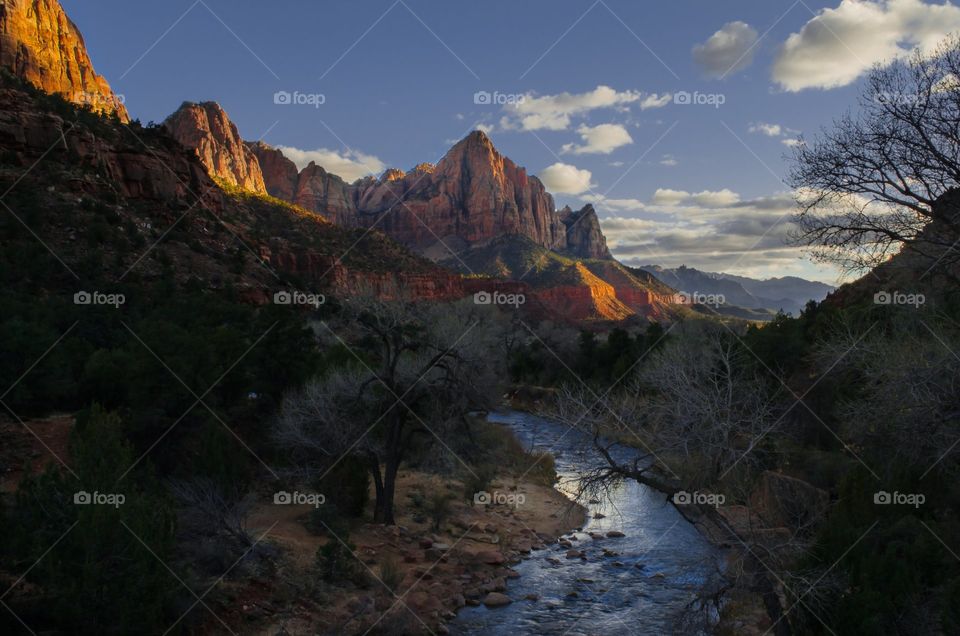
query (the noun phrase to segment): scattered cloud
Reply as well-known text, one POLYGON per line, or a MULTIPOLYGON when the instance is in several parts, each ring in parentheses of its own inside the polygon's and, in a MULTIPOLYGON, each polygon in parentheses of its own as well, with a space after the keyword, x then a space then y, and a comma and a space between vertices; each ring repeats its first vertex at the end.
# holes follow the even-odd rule
POLYGON ((686 204, 691 204, 711 208, 719 208, 733 205, 740 201, 739 195, 731 190, 727 189, 716 191, 707 190, 696 193, 679 190, 661 188, 656 190, 651 201, 652 205, 667 206, 678 206, 686 204))
POLYGON ((783 133, 783 128, 778 124, 772 124, 760 122, 750 124, 749 131, 751 133, 758 133, 773 137, 780 137, 783 133))
POLYGON ((579 169, 575 166, 558 162, 546 168, 540 172, 539 177, 548 191, 558 194, 578 195, 594 187, 591 182, 592 174, 589 170, 579 169))
POLYGON ((656 205, 676 205, 690 197, 690 193, 686 191, 660 188, 656 190, 652 199, 652 203, 656 205))
POLYGON ((324 148, 313 150, 304 150, 288 146, 280 146, 277 148, 301 170, 313 163, 338 176, 349 182, 351 182, 368 175, 377 175, 387 168, 386 164, 375 156, 352 150, 341 152, 324 148))
POLYGON ((565 144, 562 148, 562 153, 583 154, 609 154, 619 147, 633 143, 633 139, 624 126, 617 124, 602 124, 592 127, 585 125, 580 126, 577 131, 583 141, 583 145, 565 144))
POLYGON ((712 35, 706 42, 696 45, 693 49, 693 59, 709 77, 720 78, 748 67, 753 62, 753 50, 758 38, 758 32, 743 21, 735 21, 726 24, 712 35))
POLYGON ((641 110, 645 110, 664 107, 673 101, 673 95, 670 93, 665 93, 661 95, 656 93, 653 93, 646 96, 641 100, 640 105, 641 110))
POLYGON ((666 154, 662 156, 662 157, 659 163, 665 166, 671 167, 679 165, 679 163, 673 155, 666 154))
POLYGON ((618 212, 639 212, 647 209, 647 205, 638 199, 613 199, 600 195, 591 195, 580 196, 581 202, 593 204, 596 207, 609 211, 618 212))
POLYGON ((719 191, 705 191, 691 195, 690 199, 694 204, 710 208, 718 208, 727 207, 735 204, 740 201, 740 197, 737 193, 728 189, 724 189, 719 191))
MULTIPOLYGON (((758 198, 737 201, 721 208, 706 207, 693 200, 693 195, 681 200, 682 206, 672 205, 661 208, 656 204, 623 205, 618 208, 614 200, 602 200, 594 202, 598 209, 608 212, 610 216, 601 215, 601 226, 614 255, 625 263, 633 265, 656 264, 671 267, 686 265, 709 271, 731 271, 739 274, 768 276, 770 272, 811 275, 811 265, 804 257, 804 249, 788 244, 789 233, 794 229, 791 218, 795 205, 792 193, 786 192, 758 198)), ((660 190, 661 194, 683 192, 660 190)), ((662 197, 676 202, 677 196, 662 197)))
POLYGON ((642 110, 664 106, 670 102, 671 95, 645 94, 639 91, 618 91, 608 86, 601 85, 592 90, 582 93, 573 93, 565 92, 553 95, 538 96, 531 93, 526 95, 522 99, 504 106, 505 115, 501 118, 500 125, 504 130, 522 130, 526 131, 547 130, 569 130, 574 116, 583 116, 597 109, 610 109, 621 110, 628 109, 630 104, 638 103, 642 110))
POLYGON ((887 64, 910 53, 914 49, 930 50, 949 33, 960 30, 960 8, 948 2, 941 4, 927 3, 920 0, 842 0, 836 9, 822 9, 796 33, 790 35, 779 51, 773 67, 773 80, 787 91, 795 92, 810 88, 831 89, 850 84, 876 64, 887 64))
POLYGON ((770 137, 780 138, 781 143, 786 146, 791 147, 801 144, 798 138, 800 131, 779 124, 775 124, 760 122, 750 123, 748 131, 755 134, 761 134, 770 137))

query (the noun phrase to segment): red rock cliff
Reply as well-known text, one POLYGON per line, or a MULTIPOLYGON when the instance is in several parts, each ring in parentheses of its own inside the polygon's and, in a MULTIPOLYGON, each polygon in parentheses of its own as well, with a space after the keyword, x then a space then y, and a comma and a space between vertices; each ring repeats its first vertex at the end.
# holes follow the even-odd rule
POLYGON ((503 235, 520 234, 545 247, 584 258, 611 258, 593 208, 588 206, 579 212, 556 211, 553 199, 539 180, 499 153, 484 133, 475 131, 455 145, 437 165, 421 164, 407 173, 391 168, 378 179, 370 177, 348 184, 316 165, 307 166, 294 180, 290 164, 280 160, 282 153, 262 144, 250 145, 261 161, 269 194, 295 203, 347 226, 368 227, 374 224, 392 238, 426 253, 433 248, 443 255, 449 255, 445 246, 467 247, 484 243, 503 235))
POLYGON ((256 156, 243 141, 235 125, 220 106, 214 102, 194 103, 186 102, 165 121, 164 125, 173 137, 186 147, 195 151, 211 176, 247 190, 263 194, 267 193, 261 168, 256 156))
POLYGON ((106 80, 95 72, 79 30, 67 16, 57 0, 5 0, 0 3, 0 65, 45 92, 57 94, 74 103, 88 105, 96 112, 116 115, 125 123, 130 119, 121 100, 114 94, 106 80))

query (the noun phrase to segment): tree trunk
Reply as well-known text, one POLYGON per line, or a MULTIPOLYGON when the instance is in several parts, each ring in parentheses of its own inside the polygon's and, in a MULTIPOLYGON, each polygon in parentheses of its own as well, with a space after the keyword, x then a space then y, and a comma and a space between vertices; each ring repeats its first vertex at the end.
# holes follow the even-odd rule
POLYGON ((379 523, 383 523, 383 516, 382 507, 384 500, 384 482, 381 474, 379 460, 371 460, 370 468, 374 483, 375 489, 375 497, 374 522, 379 523))
POLYGON ((378 509, 381 514, 381 518, 374 521, 387 525, 395 525, 394 510, 394 498, 396 483, 396 477, 399 467, 399 458, 390 457, 387 461, 385 465, 383 487, 383 493, 382 500, 378 499, 378 509))
MULTIPOLYGON (((396 483, 396 478, 403 455, 403 421, 398 412, 392 416, 387 436, 382 481, 377 489, 374 522, 386 525, 395 525, 394 510, 394 499, 396 483)), ((379 465, 375 480, 380 480, 379 465)))

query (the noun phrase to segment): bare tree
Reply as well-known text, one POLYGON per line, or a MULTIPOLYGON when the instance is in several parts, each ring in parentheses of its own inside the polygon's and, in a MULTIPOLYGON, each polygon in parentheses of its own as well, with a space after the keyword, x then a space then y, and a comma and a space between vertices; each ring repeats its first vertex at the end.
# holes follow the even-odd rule
POLYGON ((721 326, 703 323, 684 325, 680 335, 654 354, 627 389, 604 395, 582 388, 566 388, 560 392, 555 417, 592 435, 597 448, 616 472, 668 492, 715 483, 728 469, 741 462, 749 464, 756 460, 751 452, 754 441, 763 437, 776 422, 774 398, 763 379, 752 367, 740 341, 721 326), (610 453, 611 443, 604 439, 617 439, 639 444, 646 452, 632 460, 633 466, 623 466, 614 461, 610 453))
POLYGON ((173 480, 170 484, 170 490, 178 503, 178 534, 190 554, 210 556, 208 552, 204 552, 204 546, 212 546, 215 552, 223 550, 225 554, 236 554, 253 549, 255 541, 248 531, 247 522, 256 498, 250 493, 237 488, 226 487, 212 479, 199 477, 187 480, 173 480))
POLYGON ((906 315, 894 321, 889 331, 860 334, 854 329, 840 329, 818 348, 816 359, 822 368, 829 368, 841 359, 834 372, 847 373, 860 390, 842 403, 839 412, 851 436, 858 442, 884 454, 886 458, 902 460, 889 465, 906 465, 923 470, 936 470, 948 473, 957 471, 956 450, 960 432, 960 362, 954 353, 960 349, 956 326, 948 320, 939 321, 932 317, 920 323, 912 316, 906 315))
POLYGON ((498 335, 502 328, 497 308, 465 302, 454 304, 423 303, 406 300, 386 301, 367 295, 346 300, 338 323, 327 327, 335 340, 346 346, 355 356, 354 364, 312 381, 284 400, 274 434, 279 444, 312 465, 314 471, 327 471, 345 455, 354 455, 366 463, 372 475, 376 493, 375 522, 394 524, 394 494, 398 470, 417 435, 445 446, 443 439, 455 424, 464 423, 467 412, 491 408, 500 393, 502 355, 498 350, 498 335))
POLYGON ((814 256, 844 265, 852 271, 874 267, 903 247, 937 263, 942 273, 960 261, 960 255, 953 248, 960 237, 960 215, 956 197, 949 196, 960 183, 960 39, 951 36, 933 52, 916 52, 911 58, 873 69, 861 94, 858 115, 845 114, 816 139, 802 142, 795 147, 794 167, 788 181, 797 191, 801 211, 795 220, 799 228, 794 237, 797 242, 814 247, 814 256))

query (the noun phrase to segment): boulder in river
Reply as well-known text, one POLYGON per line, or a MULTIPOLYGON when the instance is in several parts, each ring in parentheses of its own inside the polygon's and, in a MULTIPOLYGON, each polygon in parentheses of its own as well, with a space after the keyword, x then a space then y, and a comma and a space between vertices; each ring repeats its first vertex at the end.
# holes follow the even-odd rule
POLYGON ((512 599, 504 594, 497 592, 491 592, 484 598, 483 603, 486 607, 493 608, 502 607, 512 603, 512 599))

